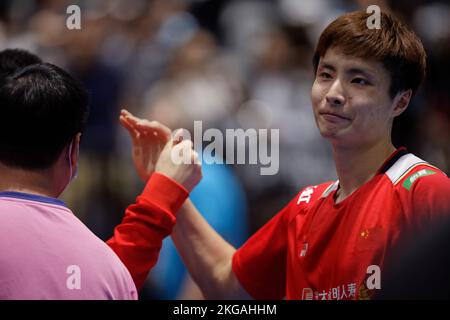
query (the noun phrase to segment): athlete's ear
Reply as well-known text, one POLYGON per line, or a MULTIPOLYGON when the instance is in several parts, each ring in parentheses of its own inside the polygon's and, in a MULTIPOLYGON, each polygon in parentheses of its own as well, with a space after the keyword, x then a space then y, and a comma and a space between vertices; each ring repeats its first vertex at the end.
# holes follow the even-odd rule
POLYGON ((413 90, 409 89, 408 90, 401 92, 397 93, 396 97, 394 99, 393 117, 399 116, 401 114, 405 111, 409 104, 410 100, 412 96, 412 91, 413 90))

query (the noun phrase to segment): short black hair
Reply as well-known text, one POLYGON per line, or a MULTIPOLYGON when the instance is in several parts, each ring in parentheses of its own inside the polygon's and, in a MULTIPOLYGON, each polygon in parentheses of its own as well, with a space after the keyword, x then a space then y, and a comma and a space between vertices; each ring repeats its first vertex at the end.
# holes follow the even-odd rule
POLYGON ((27 51, 22 49, 7 49, 0 51, 0 78, 2 79, 7 76, 12 74, 17 71, 25 67, 33 64, 42 63, 42 60, 38 56, 27 51))
POLYGON ((414 32, 393 15, 381 11, 381 29, 368 29, 367 24, 370 14, 364 11, 354 11, 341 16, 329 24, 322 33, 317 44, 313 59, 313 64, 316 74, 320 58, 324 56, 329 48, 338 48, 345 54, 365 59, 373 59, 382 63, 391 76, 391 82, 389 90, 389 94, 392 100, 400 92, 410 89, 415 93, 425 77, 427 56, 421 41, 414 32))
POLYGON ((63 150, 72 140, 76 134, 84 131, 88 115, 88 94, 81 84, 65 71, 54 65, 47 63, 41 63, 28 66, 3 79, 0 85, 0 108, 2 116, 0 122, 0 162, 8 166, 31 170, 47 169, 55 162, 63 150))

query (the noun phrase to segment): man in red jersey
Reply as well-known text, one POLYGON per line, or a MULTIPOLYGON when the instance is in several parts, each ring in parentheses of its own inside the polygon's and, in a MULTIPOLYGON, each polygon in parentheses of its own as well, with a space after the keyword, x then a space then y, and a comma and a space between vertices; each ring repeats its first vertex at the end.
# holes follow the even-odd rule
MULTIPOLYGON (((413 246, 415 237, 441 218, 450 214, 450 181, 443 172, 403 149, 392 145, 391 134, 393 119, 405 110, 425 75, 426 54, 420 41, 415 34, 390 15, 381 13, 381 29, 368 29, 366 21, 369 15, 364 12, 352 12, 339 17, 328 26, 321 35, 314 54, 315 79, 311 93, 315 119, 321 135, 331 143, 337 173, 339 180, 306 187, 282 210, 237 250, 223 240, 204 220, 188 199, 177 216, 177 222, 172 237, 192 276, 207 298, 252 297, 258 299, 367 299, 373 297, 383 289, 383 276, 391 254, 401 242, 408 242, 413 246)), ((144 132, 151 127, 147 122, 129 117, 130 133, 144 132)))

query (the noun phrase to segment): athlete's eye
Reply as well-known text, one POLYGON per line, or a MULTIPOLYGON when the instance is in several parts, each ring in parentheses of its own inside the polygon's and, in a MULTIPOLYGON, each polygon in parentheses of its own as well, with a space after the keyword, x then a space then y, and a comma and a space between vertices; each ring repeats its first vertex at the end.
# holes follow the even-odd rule
POLYGON ((353 83, 361 85, 370 85, 370 84, 366 79, 359 77, 355 77, 357 78, 352 79, 351 83, 353 83))
POLYGON ((331 79, 332 77, 330 73, 326 72, 320 72, 319 74, 319 78, 326 79, 331 79))

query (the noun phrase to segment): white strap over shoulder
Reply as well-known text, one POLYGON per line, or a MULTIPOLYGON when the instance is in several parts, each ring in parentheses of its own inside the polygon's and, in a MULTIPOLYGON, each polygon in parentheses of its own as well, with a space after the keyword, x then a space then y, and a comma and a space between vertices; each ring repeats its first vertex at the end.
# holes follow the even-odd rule
POLYGON ((415 167, 419 165, 428 164, 427 162, 412 154, 408 153, 408 154, 404 155, 397 160, 386 172, 386 174, 394 185, 398 183, 405 175, 415 167))

